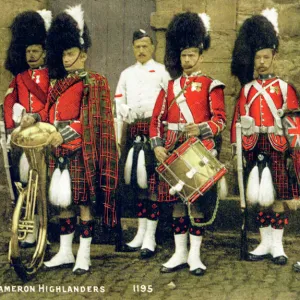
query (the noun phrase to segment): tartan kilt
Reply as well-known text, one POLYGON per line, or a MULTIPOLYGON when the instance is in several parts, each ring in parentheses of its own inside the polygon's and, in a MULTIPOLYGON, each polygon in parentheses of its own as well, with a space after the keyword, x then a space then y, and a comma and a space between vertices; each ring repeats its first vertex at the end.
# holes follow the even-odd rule
POLYGON ((297 183, 290 178, 286 167, 286 153, 277 151, 273 148, 268 138, 267 134, 260 134, 256 145, 253 150, 248 151, 244 151, 244 156, 247 162, 247 166, 245 174, 246 178, 248 177, 250 172, 257 161, 257 155, 260 153, 264 153, 268 158, 270 164, 270 168, 272 176, 273 183, 276 193, 276 200, 286 200, 300 197, 299 196, 299 191, 297 183))
POLYGON ((48 158, 49 162, 48 175, 51 181, 52 175, 57 165, 57 161, 60 156, 67 160, 68 168, 70 175, 71 181, 71 185, 73 204, 78 205, 89 205, 89 188, 87 179, 85 175, 86 174, 82 152, 81 148, 77 150, 72 150, 66 149, 62 147, 58 147, 54 149, 53 148, 51 153, 48 158))
POLYGON ((155 169, 156 165, 156 161, 153 150, 151 150, 150 145, 149 134, 150 118, 146 119, 137 119, 133 124, 128 124, 125 133, 126 137, 125 141, 125 145, 121 152, 120 164, 121 166, 119 169, 119 182, 123 185, 125 185, 124 176, 124 171, 125 165, 129 150, 133 145, 134 140, 138 136, 142 136, 146 138, 149 146, 149 150, 146 154, 146 166, 148 181, 148 189, 142 189, 135 183, 130 183, 130 188, 138 199, 147 199, 156 200, 157 181, 155 169))

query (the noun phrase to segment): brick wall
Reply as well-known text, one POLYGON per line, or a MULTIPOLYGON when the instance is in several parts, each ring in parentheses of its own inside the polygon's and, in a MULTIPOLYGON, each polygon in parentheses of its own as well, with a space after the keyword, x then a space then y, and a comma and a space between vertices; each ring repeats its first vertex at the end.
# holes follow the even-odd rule
POLYGON ((227 165, 229 169, 229 173, 227 177, 230 194, 237 194, 236 176, 231 159, 231 148, 229 140, 229 131, 234 107, 240 88, 238 81, 230 75, 230 71, 231 55, 237 31, 244 20, 254 14, 259 13, 264 9, 274 7, 279 11, 280 48, 276 63, 276 73, 284 79, 292 83, 300 90, 300 20, 299 16, 300 12, 300 0, 295 1, 291 0, 210 0, 156 0, 156 12, 151 15, 151 25, 156 31, 157 42, 156 57, 158 61, 163 62, 165 46, 165 31, 173 15, 180 12, 188 11, 199 13, 206 12, 211 18, 211 46, 209 50, 204 53, 204 59, 202 72, 216 79, 220 80, 226 84, 225 94, 225 98, 227 117, 227 128, 223 134, 223 145, 221 155, 221 161, 227 165))

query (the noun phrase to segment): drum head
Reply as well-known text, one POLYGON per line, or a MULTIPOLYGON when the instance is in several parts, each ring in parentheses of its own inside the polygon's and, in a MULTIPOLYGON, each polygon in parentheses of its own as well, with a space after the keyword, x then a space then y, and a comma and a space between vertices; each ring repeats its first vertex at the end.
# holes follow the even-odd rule
POLYGON ((20 127, 16 128, 12 133, 11 138, 11 142, 17 146, 21 147, 22 148, 33 148, 40 147, 46 145, 46 143, 51 133, 55 132, 56 128, 52 125, 47 123, 41 122, 37 122, 37 123, 31 126, 24 129, 20 127))

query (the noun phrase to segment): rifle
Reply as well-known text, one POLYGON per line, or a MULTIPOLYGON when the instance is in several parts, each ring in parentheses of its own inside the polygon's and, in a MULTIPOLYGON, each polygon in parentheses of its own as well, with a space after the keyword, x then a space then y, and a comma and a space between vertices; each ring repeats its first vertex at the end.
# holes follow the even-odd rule
POLYGON ((238 179, 238 183, 240 195, 240 204, 242 220, 241 233, 240 259, 242 260, 246 260, 247 259, 248 251, 247 234, 248 224, 248 213, 247 206, 245 198, 244 179, 243 172, 243 167, 242 144, 242 134, 241 125, 238 121, 238 123, 236 123, 236 137, 237 149, 236 147, 237 153, 237 165, 238 179))
POLYGON ((2 149, 4 165, 6 173, 7 181, 9 189, 10 197, 13 203, 15 199, 14 189, 13 191, 13 189, 11 176, 10 171, 10 167, 8 153, 7 145, 6 134, 4 119, 3 112, 3 106, 1 103, 0 108, 0 113, 1 117, 0 124, 0 131, 1 136, 0 141, 2 149))

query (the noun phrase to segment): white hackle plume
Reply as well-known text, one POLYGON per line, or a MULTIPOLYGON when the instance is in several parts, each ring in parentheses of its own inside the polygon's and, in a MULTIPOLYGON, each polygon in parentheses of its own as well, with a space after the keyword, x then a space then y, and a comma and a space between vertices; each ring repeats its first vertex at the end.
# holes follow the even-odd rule
POLYGON ((77 22, 79 30, 80 30, 80 36, 82 37, 84 29, 84 12, 82 9, 81 5, 80 4, 72 7, 70 6, 64 11, 68 14, 77 22))
POLYGON ((259 195, 259 188, 260 190, 259 181, 259 173, 258 166, 254 166, 249 175, 249 177, 246 190, 246 198, 248 202, 248 203, 253 205, 258 203, 259 195))
POLYGON ((227 181, 224 175, 219 181, 218 184, 218 195, 221 200, 225 200, 226 196, 227 198, 228 192, 228 188, 227 181))
POLYGON ((261 14, 262 15, 268 19, 272 24, 278 36, 279 33, 278 22, 278 13, 276 9, 274 8, 268 9, 263 10, 261 14))
POLYGON ((140 188, 145 189, 148 187, 147 180, 147 174, 145 162, 145 154, 143 149, 141 149, 138 155, 137 172, 137 182, 140 188))
POLYGON ((259 204, 262 206, 267 207, 273 204, 275 199, 275 193, 273 185, 272 176, 269 168, 267 166, 263 169, 262 176, 259 191, 259 204))
POLYGON ((39 10, 37 11, 43 19, 44 21, 46 31, 48 31, 51 25, 52 19, 52 12, 48 10, 44 9, 43 10, 39 10))
POLYGON ((70 175, 68 169, 64 169, 61 175, 59 183, 59 193, 58 204, 59 206, 64 208, 68 207, 71 203, 71 180, 70 175))
POLYGON ((59 168, 57 167, 54 171, 52 175, 49 190, 49 200, 52 205, 58 205, 59 189, 59 184, 61 176, 61 172, 59 168))
POLYGON ((200 13, 202 14, 198 14, 198 15, 202 21, 205 27, 206 31, 206 34, 207 36, 210 30, 210 17, 205 13, 200 13))
POLYGON ((23 153, 21 156, 20 162, 19 165, 19 170, 20 180, 22 183, 26 183, 28 182, 29 164, 29 163, 26 156, 24 152, 23 153))
POLYGON ((126 161, 124 171, 124 176, 125 184, 129 185, 131 180, 131 173, 132 169, 133 157, 134 148, 132 147, 129 151, 126 161))

